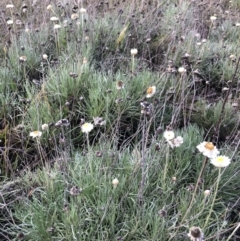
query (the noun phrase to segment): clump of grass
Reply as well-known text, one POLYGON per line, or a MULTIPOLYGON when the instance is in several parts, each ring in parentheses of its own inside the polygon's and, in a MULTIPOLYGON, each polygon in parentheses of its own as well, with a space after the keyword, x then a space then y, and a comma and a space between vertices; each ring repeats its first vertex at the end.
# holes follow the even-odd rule
POLYGON ((238 181, 239 137, 239 59, 236 55, 238 42, 237 2, 217 4, 213 1, 200 3, 177 1, 120 2, 114 1, 98 3, 92 1, 77 3, 66 2, 48 5, 44 2, 24 6, 17 2, 3 13, 4 23, 0 28, 7 37, 2 40, 0 54, 5 58, 0 67, 0 101, 2 108, 0 112, 1 186, 0 204, 3 212, 0 216, 2 221, 0 237, 4 240, 20 239, 33 240, 71 239, 93 240, 182 240, 194 230, 201 230, 208 239, 231 239, 238 231, 238 181), (208 162, 213 161, 196 152, 196 145, 205 140, 208 147, 218 146, 222 153, 231 159, 231 165, 219 171, 208 162), (175 136, 167 140, 166 130, 171 134, 173 129, 175 136), (91 129, 83 130, 89 125, 91 129))

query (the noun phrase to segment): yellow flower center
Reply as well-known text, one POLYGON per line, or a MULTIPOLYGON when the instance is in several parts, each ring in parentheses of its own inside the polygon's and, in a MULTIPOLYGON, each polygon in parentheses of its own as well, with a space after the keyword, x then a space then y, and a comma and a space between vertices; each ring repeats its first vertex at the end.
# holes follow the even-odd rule
POLYGON ((224 161, 224 157, 220 156, 216 158, 216 161, 219 163, 223 163, 224 161))
POLYGON ((204 146, 207 150, 212 151, 214 148, 215 147, 212 142, 207 142, 204 146))
POLYGON ((153 87, 149 87, 147 90, 147 94, 152 94, 153 92, 153 87))

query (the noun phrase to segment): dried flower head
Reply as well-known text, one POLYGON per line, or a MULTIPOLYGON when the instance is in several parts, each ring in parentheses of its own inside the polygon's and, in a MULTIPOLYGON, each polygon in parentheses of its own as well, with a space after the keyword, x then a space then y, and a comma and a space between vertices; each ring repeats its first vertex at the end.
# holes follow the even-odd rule
POLYGON ((87 122, 85 123, 81 126, 81 129, 83 133, 89 133, 92 129, 93 131, 94 125, 92 124, 87 122))
POLYGON ((41 131, 32 131, 34 132, 30 132, 30 136, 34 138, 39 137, 41 137, 42 133, 41 131))
POLYGON ((102 153, 99 149, 97 152, 96 150, 96 156, 98 157, 102 157, 103 154, 102 153))
POLYGON ((150 86, 152 87, 148 87, 147 92, 147 93, 146 97, 149 98, 153 96, 156 92, 156 87, 154 86, 150 86))
POLYGON ((123 101, 123 99, 121 98, 117 98, 115 101, 116 104, 122 103, 123 101))
POLYGON ((44 130, 48 129, 49 125, 48 124, 44 124, 41 126, 42 130, 44 130))
POLYGON ((230 164, 231 160, 231 159, 226 156, 218 156, 213 158, 212 158, 210 162, 216 167, 226 167, 230 164))
POLYGON ((158 211, 159 216, 163 217, 163 218, 167 216, 167 211, 163 209, 162 209, 158 211))
POLYGON ((69 73, 70 77, 77 78, 78 76, 78 74, 73 72, 71 72, 69 73))
POLYGON ((66 119, 62 119, 60 120, 55 123, 55 127, 65 126, 69 126, 70 124, 68 120, 66 119))
POLYGON ((150 115, 152 115, 154 111, 154 107, 153 104, 146 101, 140 103, 141 109, 141 114, 150 115))
POLYGON ((181 136, 177 136, 177 137, 170 140, 167 140, 168 144, 172 147, 171 148, 182 146, 180 145, 183 144, 183 138, 181 136))
POLYGON ((119 90, 124 89, 124 82, 120 80, 116 82, 116 89, 119 90))
POLYGON ((82 191, 82 189, 76 186, 74 186, 70 189, 70 193, 72 196, 76 196, 79 195, 82 191))
POLYGON ((191 241, 203 241, 204 237, 204 235, 202 231, 199 227, 191 227, 189 231, 189 234, 188 235, 191 241))
POLYGON ((137 54, 138 52, 138 50, 136 49, 131 49, 131 55, 133 55, 133 56, 137 54))
POLYGON ((181 136, 177 136, 173 141, 174 146, 177 147, 179 147, 182 143, 183 145, 183 138, 181 136))
POLYGON ((14 22, 16 22, 16 25, 21 25, 22 24, 21 20, 18 19, 14 22))
POLYGON ((94 125, 96 126, 100 125, 98 126, 102 126, 106 125, 106 121, 101 117, 93 117, 94 125))
POLYGON ((214 158, 219 154, 219 150, 216 147, 212 142, 204 142, 200 143, 197 147, 197 148, 203 155, 208 157, 209 158, 214 158))

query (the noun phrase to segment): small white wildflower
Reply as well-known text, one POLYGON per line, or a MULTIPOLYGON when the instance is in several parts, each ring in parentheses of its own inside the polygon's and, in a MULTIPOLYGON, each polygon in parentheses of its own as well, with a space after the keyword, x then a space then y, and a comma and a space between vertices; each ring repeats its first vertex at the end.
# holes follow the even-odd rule
POLYGON ((182 143, 183 145, 183 138, 181 136, 177 136, 173 141, 174 146, 177 147, 179 147, 182 143))
POLYGON ((14 8, 14 5, 12 4, 8 4, 7 3, 6 8, 14 8))
POLYGON ((27 57, 25 56, 20 56, 19 59, 21 62, 26 62, 27 61, 27 57))
POLYGON ((216 157, 211 159, 211 163, 216 167, 226 167, 230 164, 231 160, 231 159, 226 156, 218 156, 216 157))
POLYGON ((208 157, 209 158, 214 158, 219 154, 219 150, 216 147, 212 142, 204 142, 200 143, 197 147, 197 148, 203 155, 208 157))
POLYGON ((49 4, 47 7, 47 10, 51 10, 52 9, 52 5, 49 4))
POLYGON ((131 55, 133 55, 133 56, 137 54, 138 52, 138 50, 136 49, 131 49, 131 55))
POLYGON ((89 123, 85 122, 87 123, 84 123, 81 127, 82 132, 84 133, 88 133, 92 130, 93 130, 94 127, 93 124, 89 123))
POLYGON ((61 27, 61 25, 57 24, 55 24, 54 27, 54 29, 60 29, 61 27))
POLYGON ((213 23, 217 18, 216 16, 211 16, 210 19, 213 23))
POLYGON ((168 144, 172 147, 170 148, 179 147, 183 142, 183 138, 181 136, 177 136, 177 137, 170 140, 167 140, 168 144))
POLYGON ((173 131, 170 131, 166 130, 163 134, 164 138, 168 141, 173 140, 175 137, 175 135, 173 131))
POLYGON ((32 131, 34 132, 30 132, 30 136, 34 138, 39 137, 41 137, 42 133, 41 131, 32 131))
POLYGON ((49 59, 48 58, 48 55, 47 54, 43 54, 42 58, 45 60, 49 59))
POLYGON ((146 98, 151 98, 156 92, 156 86, 152 86, 147 89, 147 93, 146 98))
POLYGON ((210 195, 211 191, 209 190, 205 190, 204 193, 205 198, 206 197, 210 195))
POLYGON ((80 8, 80 13, 86 13, 88 11, 84 8, 80 8))
POLYGON ((54 16, 49 19, 52 21, 59 21, 59 18, 58 18, 54 16))
POLYGON ((113 179, 112 183, 114 187, 115 189, 119 183, 119 181, 116 177, 115 179, 113 179))
POLYGON ((78 19, 79 17, 80 16, 76 13, 74 13, 71 15, 71 19, 74 20, 78 19))
POLYGON ((233 61, 237 60, 236 59, 236 56, 232 54, 228 57, 233 61))
POLYGON ((229 88, 227 87, 225 87, 221 90, 224 92, 229 90, 229 88))
POLYGON ((13 23, 13 20, 9 19, 8 21, 7 19, 7 24, 10 25, 14 24, 13 23))
POLYGON ((183 67, 179 67, 178 70, 179 73, 182 74, 186 72, 186 69, 183 67))

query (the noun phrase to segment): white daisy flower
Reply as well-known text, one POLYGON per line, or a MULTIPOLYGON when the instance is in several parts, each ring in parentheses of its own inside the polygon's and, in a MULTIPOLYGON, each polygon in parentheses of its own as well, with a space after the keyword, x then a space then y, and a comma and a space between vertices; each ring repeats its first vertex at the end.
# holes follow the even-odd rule
POLYGON ((214 144, 211 142, 204 142, 200 143, 197 147, 197 148, 203 155, 208 157, 209 158, 213 158, 217 157, 218 153, 219 155, 219 151, 214 144))
POLYGON ((32 131, 34 132, 30 132, 30 136, 34 138, 39 137, 41 137, 42 133, 41 131, 32 131))
POLYGON ((153 96, 156 92, 156 87, 154 86, 152 86, 147 89, 147 93, 146 97, 149 98, 153 96))
POLYGON ((226 167, 230 164, 231 160, 231 159, 226 156, 218 156, 214 158, 212 158, 210 162, 216 167, 226 167))
POLYGON ((170 131, 166 130, 163 134, 164 138, 168 141, 173 140, 175 137, 175 135, 173 131, 170 131))
POLYGON ((90 123, 86 123, 88 122, 84 123, 81 127, 82 132, 85 133, 89 133, 94 127, 94 125, 90 123))

